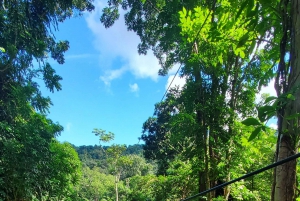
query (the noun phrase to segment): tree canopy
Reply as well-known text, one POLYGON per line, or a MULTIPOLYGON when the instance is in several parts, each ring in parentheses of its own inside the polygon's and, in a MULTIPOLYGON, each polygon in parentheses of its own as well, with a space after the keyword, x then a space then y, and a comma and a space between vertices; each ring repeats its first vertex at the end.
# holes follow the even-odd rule
MULTIPOLYGON (((79 16, 94 9, 93 0, 16 0, 8 1, 2 0, 0 10, 0 200, 172 200, 180 200, 218 185, 276 161, 281 160, 298 152, 299 137, 300 61, 300 34, 299 30, 300 0, 203 0, 199 1, 159 0, 110 0, 104 9, 100 20, 106 28, 111 27, 120 16, 121 10, 125 11, 125 24, 129 31, 134 31, 139 37, 141 41, 137 48, 140 55, 152 50, 161 65, 159 75, 167 75, 172 67, 179 65, 179 75, 186 80, 183 88, 175 87, 167 91, 166 98, 155 105, 154 114, 143 123, 141 139, 146 143, 142 145, 128 146, 123 145, 75 147, 67 143, 60 143, 55 139, 63 129, 61 125, 55 123, 46 116, 51 103, 51 98, 42 96, 37 79, 41 79, 50 92, 62 90, 61 78, 48 62, 50 58, 61 64, 65 63, 64 54, 69 48, 69 41, 56 41, 55 35, 60 23, 73 16, 79 16), (276 97, 264 95, 262 102, 256 101, 256 94, 271 80, 275 80, 276 97), (267 121, 275 116, 278 118, 277 131, 268 127, 267 121)), ((198 200, 251 200, 294 201, 299 200, 299 168, 296 160, 278 166, 273 172, 268 171, 249 179, 238 182, 207 194, 198 200)), ((99 137, 99 143, 108 142, 114 139, 114 134, 101 129, 95 129, 91 132, 99 137)))
POLYGON ((67 0, 47 1, 42 0, 26 1, 14 0, 12 1, 1 1, 0 16, 0 114, 0 186, 0 198, 3 200, 31 200, 35 197, 40 200, 45 194, 50 193, 50 189, 46 186, 53 181, 53 175, 49 175, 50 160, 52 162, 54 156, 51 150, 52 139, 58 135, 63 130, 62 126, 47 119, 46 114, 50 106, 51 102, 49 97, 44 97, 41 93, 37 79, 42 79, 46 87, 52 92, 56 90, 61 90, 61 86, 60 82, 62 79, 55 71, 47 61, 50 57, 60 64, 64 64, 64 52, 68 50, 69 46, 68 41, 56 41, 54 33, 58 28, 58 24, 62 22, 73 15, 79 15, 84 11, 90 11, 94 9, 92 2, 88 0, 71 1, 67 0))
MULTIPOLYGON (((264 133, 272 133, 264 123, 274 115, 278 117, 278 138, 274 161, 280 160, 297 152, 298 137, 297 124, 299 120, 297 100, 299 94, 297 73, 299 69, 298 62, 297 46, 299 38, 297 29, 299 4, 298 0, 268 1, 245 0, 237 1, 228 0, 212 1, 157 1, 125 0, 121 1, 109 1, 100 19, 105 27, 110 27, 119 17, 120 9, 125 10, 125 23, 129 30, 135 31, 142 41, 138 47, 138 52, 145 55, 148 50, 152 50, 161 63, 160 75, 166 75, 171 67, 177 63, 182 64, 180 75, 186 79, 186 86, 181 90, 170 90, 167 99, 156 105, 155 110, 155 118, 151 117, 144 124, 144 132, 141 138, 146 142, 145 153, 146 158, 154 158, 162 162, 164 153, 167 160, 179 155, 186 160, 197 159, 194 167, 198 172, 198 186, 200 192, 215 186, 219 179, 226 181, 230 179, 230 164, 225 165, 226 176, 222 178, 217 170, 219 164, 230 160, 233 156, 232 148, 239 145, 238 141, 241 136, 239 122, 248 117, 243 123, 254 127, 248 140, 253 140, 264 133), (275 79, 275 86, 278 96, 266 99, 265 104, 258 106, 255 102, 255 95, 263 85, 267 84, 271 79, 275 79), (258 115, 256 112, 255 105, 258 109, 258 115)), ((271 200, 295 200, 296 161, 277 167, 274 172, 273 189, 271 193, 271 200)), ((230 188, 226 188, 224 194, 224 198, 229 199, 230 188)), ((212 193, 207 195, 208 200, 213 199, 216 195, 212 193)), ((164 165, 166 171, 169 165, 164 165)))

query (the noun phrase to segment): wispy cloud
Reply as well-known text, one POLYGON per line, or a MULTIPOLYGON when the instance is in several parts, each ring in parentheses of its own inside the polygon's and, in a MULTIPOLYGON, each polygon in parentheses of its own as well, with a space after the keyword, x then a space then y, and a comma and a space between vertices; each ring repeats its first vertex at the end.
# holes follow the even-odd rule
POLYGON ((94 46, 99 52, 101 67, 105 74, 101 76, 101 80, 106 84, 119 77, 126 71, 130 72, 132 74, 137 78, 149 78, 155 81, 158 79, 159 64, 157 60, 150 50, 147 55, 139 55, 137 51, 137 46, 140 41, 139 37, 133 32, 128 32, 126 27, 124 21, 123 15, 121 14, 120 18, 111 28, 107 29, 101 24, 99 19, 101 15, 101 11, 106 3, 105 4, 98 0, 95 3, 95 11, 91 13, 86 14, 85 18, 89 29, 91 30, 94 35, 95 39, 94 46), (115 68, 114 69, 112 65, 118 58, 122 62, 123 67, 115 68), (118 74, 118 76, 112 76, 113 72, 123 72, 118 74))
POLYGON ((130 90, 132 92, 138 92, 139 88, 137 83, 133 83, 135 84, 129 84, 130 90))
POLYGON ((65 127, 66 131, 69 132, 71 130, 72 124, 71 122, 68 122, 65 127))
POLYGON ((126 70, 126 68, 124 67, 119 69, 113 70, 107 70, 103 76, 100 76, 100 78, 104 83, 106 86, 110 86, 111 81, 118 78, 122 76, 122 75, 126 70))
POLYGON ((268 126, 270 127, 276 130, 277 130, 278 126, 276 125, 278 124, 272 123, 268 126))
POLYGON ((65 59, 79 59, 91 57, 94 55, 88 54, 78 54, 76 55, 67 55, 66 54, 65 59))

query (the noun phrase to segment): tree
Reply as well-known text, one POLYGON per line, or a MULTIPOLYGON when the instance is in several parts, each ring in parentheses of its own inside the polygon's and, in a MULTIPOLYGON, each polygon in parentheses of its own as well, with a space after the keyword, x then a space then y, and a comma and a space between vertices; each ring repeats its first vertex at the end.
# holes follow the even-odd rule
POLYGON ((158 192, 158 190, 156 191, 160 186, 158 186, 157 177, 154 175, 148 175, 144 176, 135 176, 130 178, 130 182, 129 187, 130 185, 130 191, 128 196, 128 200, 143 201, 155 201, 156 199, 154 195, 155 193, 155 191, 158 192))
MULTIPOLYGON (((281 40, 280 53, 280 62, 278 67, 276 83, 276 88, 278 96, 289 93, 293 93, 295 98, 290 99, 287 104, 278 109, 278 141, 277 160, 281 160, 297 153, 299 140, 299 125, 300 121, 299 116, 300 109, 299 108, 300 95, 299 86, 300 80, 299 76, 300 68, 299 56, 300 33, 297 27, 300 26, 299 21, 300 13, 299 15, 300 3, 298 0, 293 0, 289 1, 283 1, 284 5, 282 8, 282 18, 283 32, 281 40), (289 60, 286 64, 284 53, 289 52, 289 60)), ((274 195, 274 201, 285 200, 295 200, 296 174, 296 160, 293 160, 276 168, 276 183, 274 195)))
MULTIPOLYGON (((115 179, 115 189, 116 201, 120 200, 119 199, 119 195, 118 186, 121 177, 124 173, 124 177, 125 176, 124 172, 129 169, 132 163, 131 157, 125 156, 124 157, 124 153, 127 148, 125 145, 119 145, 113 144, 105 151, 107 155, 107 161, 110 166, 110 173, 114 175, 115 179)), ((110 132, 106 133, 106 131, 101 129, 94 129, 93 134, 94 132, 96 136, 99 136, 99 141, 102 142, 108 142, 114 139, 114 133, 110 132)))
POLYGON ((108 159, 107 160, 108 162, 111 166, 111 173, 114 175, 115 179, 115 185, 116 201, 120 200, 119 199, 118 185, 120 181, 121 176, 125 173, 125 171, 129 169, 132 163, 132 161, 130 157, 122 155, 126 149, 126 146, 124 145, 111 145, 107 150, 108 159))
POLYGON ((99 142, 102 143, 100 142, 104 142, 106 143, 111 141, 114 140, 114 133, 110 132, 106 133, 106 131, 104 130, 95 128, 92 132, 93 133, 97 136, 99 136, 99 142))
POLYGON ((155 160, 158 164, 158 168, 157 175, 165 175, 168 168, 168 165, 172 159, 174 159, 175 155, 175 151, 170 145, 169 141, 170 135, 169 136, 171 127, 169 123, 171 118, 172 118, 172 114, 176 113, 176 101, 174 101, 175 97, 180 93, 175 89, 171 89, 167 96, 167 101, 162 102, 155 105, 154 116, 149 118, 144 122, 143 127, 143 131, 140 139, 142 139, 145 143, 144 148, 143 146, 144 152, 144 157, 149 160, 155 160))
POLYGON ((50 179, 47 186, 43 190, 47 192, 50 199, 54 197, 61 201, 64 198, 70 198, 74 188, 79 182, 81 175, 81 169, 82 165, 80 161, 77 153, 70 143, 66 143, 68 142, 62 143, 58 142, 57 140, 53 140, 50 146, 50 150, 52 154, 48 169, 48 173, 50 179))
MULTIPOLYGON (((109 1, 109 6, 103 10, 101 20, 106 27, 110 27, 119 16, 118 9, 121 4, 123 9, 129 10, 125 15, 125 22, 129 29, 134 31, 141 37, 141 43, 138 48, 140 53, 146 53, 147 49, 152 49, 162 65, 161 74, 165 74, 172 64, 179 62, 184 64, 182 74, 190 78, 190 85, 194 92, 193 96, 197 106, 196 113, 201 135, 195 143, 204 145, 203 153, 206 166, 205 174, 209 175, 207 171, 210 167, 215 142, 210 142, 210 137, 206 137, 207 132, 213 134, 222 130, 216 130, 215 125, 224 121, 217 116, 225 110, 221 109, 227 94, 231 97, 227 103, 229 114, 234 118, 228 118, 228 130, 230 134, 234 133, 232 126, 237 113, 241 113, 240 109, 248 111, 253 108, 253 95, 248 94, 245 88, 250 87, 252 91, 267 83, 276 73, 275 86, 278 96, 275 109, 278 119, 278 138, 276 156, 276 161, 287 157, 297 152, 299 115, 298 113, 300 93, 298 89, 299 75, 298 56, 299 33, 297 29, 299 21, 299 0, 263 1, 234 1, 230 0, 214 1, 203 1, 199 2, 191 1, 180 2, 175 0, 171 3, 163 1, 142 1, 138 0, 132 1, 122 0, 124 1, 109 1), (206 104, 206 97, 210 97, 210 105, 206 104), (178 19, 177 12, 182 10, 180 19, 178 19), (211 111, 205 110, 206 106, 211 107, 211 111), (257 47, 264 44, 263 50, 257 47), (181 33, 183 41, 178 40, 181 33), (177 28, 179 23, 181 27, 181 31, 177 28)), ((275 172, 272 200, 295 200, 296 160, 276 167, 275 172)), ((251 138, 252 139, 267 127, 257 127, 251 138)), ((208 187, 209 179, 204 175, 202 186, 208 187)), ((271 116, 275 110, 267 111, 265 106, 265 116, 271 116)))
MULTIPOLYGON (((275 161, 281 160, 298 152, 297 147, 299 140, 297 129, 299 120, 299 114, 298 105, 299 93, 298 86, 299 79, 297 75, 299 71, 298 55, 299 33, 296 27, 299 25, 297 20, 299 16, 299 1, 290 0, 276 1, 272 3, 261 1, 255 6, 262 9, 254 14, 264 20, 253 23, 256 29, 262 29, 263 25, 267 29, 270 34, 268 47, 270 54, 269 60, 278 64, 278 68, 276 69, 275 86, 278 98, 270 107, 269 103, 277 97, 273 97, 266 102, 266 105, 260 108, 258 116, 260 121, 264 122, 274 115, 276 115, 278 119, 278 134, 277 147, 275 161), (272 15, 273 19, 269 19, 272 15)), ((275 168, 273 188, 271 200, 295 200, 296 172, 296 160, 295 160, 279 166, 275 168)))
MULTIPOLYGON (((161 74, 165 74, 172 64, 179 62, 184 64, 180 75, 187 77, 186 87, 179 94, 180 98, 177 98, 175 106, 178 111, 172 116, 171 109, 167 112, 169 119, 162 124, 163 132, 157 132, 160 127, 156 119, 149 119, 145 124, 148 134, 142 136, 146 141, 146 148, 154 144, 152 154, 164 148, 154 149, 160 145, 170 148, 164 144, 168 136, 176 136, 174 141, 180 142, 185 138, 186 146, 182 150, 194 150, 188 154, 198 156, 199 167, 199 192, 207 189, 214 185, 217 180, 215 171, 222 155, 216 151, 225 148, 227 161, 231 157, 230 148, 235 143, 234 138, 238 133, 233 123, 239 119, 238 114, 243 117, 253 114, 255 93, 259 87, 267 83, 273 77, 273 68, 277 62, 274 57, 278 52, 278 35, 273 34, 272 28, 280 26, 280 20, 274 20, 277 16, 275 6, 277 2, 268 3, 263 1, 256 3, 252 1, 217 1, 185 2, 173 1, 169 3, 162 1, 157 2, 141 1, 125 1, 110 2, 108 7, 104 9, 101 20, 107 28, 118 18, 118 5, 122 5, 124 9, 130 9, 125 15, 125 20, 129 30, 135 31, 140 37, 142 42, 139 46, 139 53, 145 53, 151 47, 162 64, 161 74), (263 51, 259 48, 263 42, 268 42, 263 51), (173 125, 169 126, 170 118, 173 125), (182 35, 182 41, 177 39, 182 35), (176 16, 180 10, 180 17, 176 16), (166 55, 165 61, 162 55, 166 55), (178 23, 181 29, 178 29, 178 23)), ((211 194, 207 196, 209 200, 215 196, 211 194)), ((230 179, 229 174, 225 180, 230 179)), ((170 102, 174 105, 171 98, 170 102)))
POLYGON ((4 200, 31 200, 32 196, 35 196, 40 198, 49 191, 42 189, 49 183, 52 178, 48 173, 51 159, 53 158, 50 149, 51 140, 62 131, 62 126, 55 124, 44 116, 33 111, 25 117, 20 115, 16 119, 14 124, 8 125, 3 122, 0 122, 1 133, 6 135, 1 138, 1 157, 0 164, 1 168, 0 175, 0 187, 0 198, 4 200))
POLYGON ((45 117, 51 102, 49 97, 43 97, 36 80, 40 78, 44 81, 46 87, 52 92, 61 89, 60 80, 62 79, 55 71, 47 61, 49 56, 60 64, 64 63, 64 53, 69 47, 68 41, 56 41, 53 32, 58 29, 58 23, 61 22, 75 14, 79 14, 86 10, 91 11, 94 7, 89 0, 68 1, 64 0, 48 1, 34 0, 36 1, 26 1, 14 0, 12 1, 1 1, 0 18, 0 107, 0 164, 1 168, 0 173, 0 195, 3 200, 32 200, 33 196, 41 197, 43 193, 41 189, 51 178, 44 172, 51 158, 50 146, 52 139, 58 135, 63 128, 59 125, 54 123, 45 117), (34 65, 32 61, 37 61, 39 65, 34 65))
MULTIPOLYGON (((80 179, 79 183, 75 188, 73 199, 74 200, 82 201, 83 200, 108 200, 112 201, 115 196, 115 188, 114 177, 113 175, 109 175, 102 173, 98 167, 95 167, 91 169, 88 167, 83 167, 82 172, 82 176, 80 179)), ((122 186, 122 183, 118 185, 122 186)))

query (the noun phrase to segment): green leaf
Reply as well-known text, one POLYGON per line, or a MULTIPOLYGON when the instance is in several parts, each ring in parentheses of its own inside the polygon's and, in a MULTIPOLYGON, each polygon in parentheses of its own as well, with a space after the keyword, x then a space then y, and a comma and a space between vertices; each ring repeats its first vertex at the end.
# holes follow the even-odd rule
POLYGON ((256 118, 250 117, 241 122, 243 124, 247 126, 256 125, 262 125, 256 118))
POLYGON ((0 47, 0 51, 3 53, 5 53, 5 49, 2 47, 0 47))
POLYGON ((221 53, 218 57, 219 62, 222 64, 223 63, 223 59, 221 53))
POLYGON ((274 96, 270 96, 266 98, 264 103, 267 104, 265 103, 269 103, 269 102, 277 99, 278 98, 274 96))
POLYGON ((288 94, 287 97, 287 98, 291 100, 295 100, 295 98, 292 94, 288 94))
POLYGON ((187 13, 187 9, 186 11, 185 7, 183 7, 183 16, 186 17, 187 13))
POLYGON ((248 2, 247 11, 247 15, 251 12, 254 6, 254 0, 247 0, 248 2))
POLYGON ((258 108, 258 117, 261 122, 263 122, 267 120, 267 116, 269 117, 274 116, 276 111, 276 107, 267 105, 263 106, 258 108))
POLYGON ((244 1, 241 6, 238 12, 237 11, 236 19, 238 19, 240 15, 247 5, 248 4, 248 0, 244 0, 244 1))
POLYGON ((246 58, 245 57, 245 55, 244 51, 240 51, 239 54, 242 59, 246 58))
POLYGON ((256 136, 257 138, 257 136, 260 132, 262 130, 262 126, 258 127, 257 127, 251 134, 248 140, 248 141, 252 141, 256 136))
POLYGON ((246 34, 241 37, 237 46, 237 47, 241 47, 245 45, 245 44, 249 38, 249 33, 247 32, 246 34))

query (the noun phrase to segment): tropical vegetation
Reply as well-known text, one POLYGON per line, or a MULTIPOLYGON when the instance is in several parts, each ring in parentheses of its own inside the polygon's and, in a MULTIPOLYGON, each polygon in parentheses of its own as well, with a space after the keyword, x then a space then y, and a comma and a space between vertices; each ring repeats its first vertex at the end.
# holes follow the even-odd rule
MULTIPOLYGON (((136 33, 140 38, 141 42, 138 47, 138 52, 143 55, 152 50, 162 66, 158 73, 163 76, 168 74, 169 70, 179 66, 178 75, 187 81, 183 87, 175 87, 168 90, 164 99, 155 105, 154 115, 148 118, 142 126, 141 145, 128 146, 114 144, 108 147, 101 144, 114 140, 114 134, 101 129, 95 129, 91 132, 99 137, 100 145, 76 147, 68 143, 61 143, 55 139, 64 128, 51 120, 46 116, 52 101, 41 94, 37 78, 42 79, 46 87, 52 92, 61 90, 60 82, 62 78, 57 74, 48 61, 50 57, 60 64, 64 64, 64 54, 69 48, 69 41, 56 41, 53 30, 57 30, 58 24, 75 15, 81 15, 94 9, 93 0, 2 0, 0 10, 0 200, 6 201, 45 200, 113 200, 152 201, 183 200, 191 196, 298 153, 299 146, 300 90, 300 30, 300 0, 203 0, 199 1, 163 0, 109 0, 99 19, 107 29, 119 18, 120 13, 125 13, 125 23, 128 29, 136 33), (275 80, 276 97, 265 94, 257 101, 257 95, 262 86, 267 85, 271 80, 275 80), (268 120, 277 117, 277 130, 268 127, 268 120)), ((296 159, 273 169, 216 190, 194 199, 203 200, 257 200, 290 201, 300 200, 299 187, 299 166, 296 159)))

